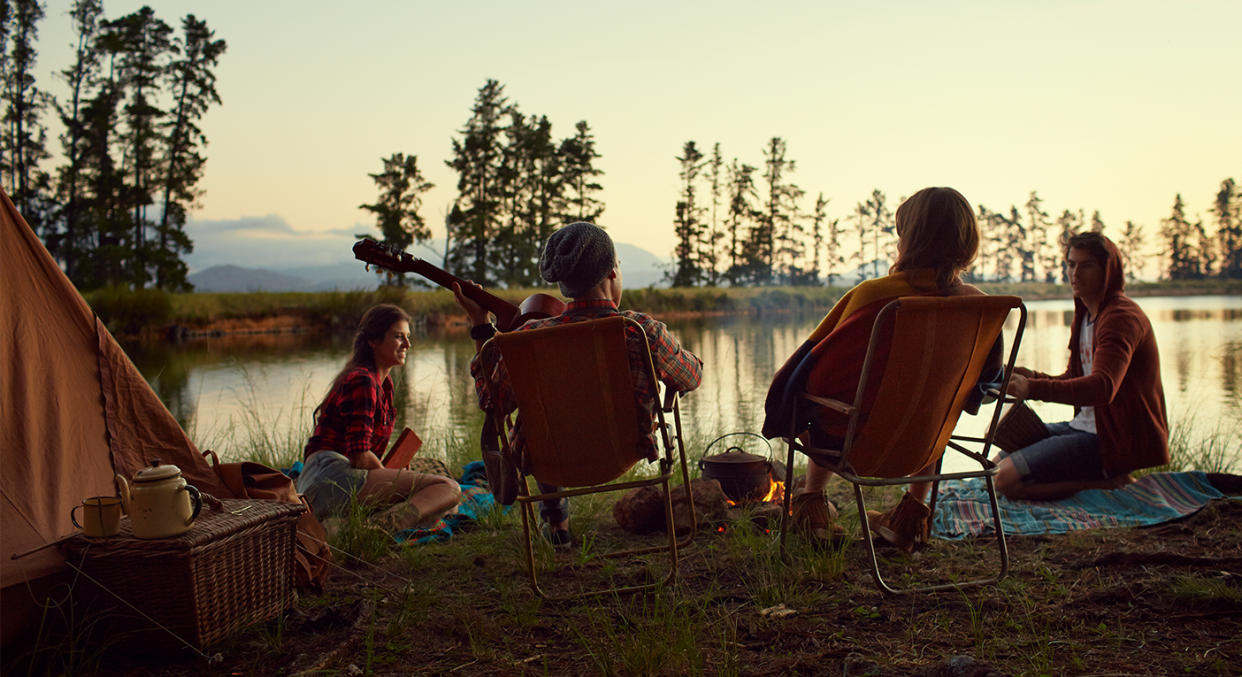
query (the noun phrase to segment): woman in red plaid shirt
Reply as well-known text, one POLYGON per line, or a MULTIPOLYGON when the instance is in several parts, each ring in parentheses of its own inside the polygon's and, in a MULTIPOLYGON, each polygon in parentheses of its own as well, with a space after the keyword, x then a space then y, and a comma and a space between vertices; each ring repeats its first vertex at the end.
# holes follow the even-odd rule
MULTIPOLYGON (((515 330, 521 331, 621 314, 637 321, 643 328, 658 378, 671 388, 683 393, 696 389, 701 382, 702 360, 682 347, 662 323, 643 313, 617 309, 622 293, 622 278, 612 239, 602 228, 586 222, 575 222, 560 229, 549 237, 542 250, 539 263, 541 276, 548 282, 558 283, 562 293, 572 299, 563 313, 555 317, 529 320, 515 330)), ((544 536, 555 547, 568 547, 572 541, 568 518, 568 500, 563 498, 544 502, 541 508, 544 536)), ((461 289, 454 285, 457 301, 472 322, 470 334, 479 349, 496 332, 487 311, 461 293, 461 289)), ((515 408, 511 390, 501 388, 500 402, 491 402, 483 380, 484 375, 477 353, 470 363, 481 408, 508 412, 515 408)), ((655 394, 642 385, 636 385, 636 396, 639 406, 640 426, 649 426, 655 415, 655 394)), ((642 375, 643 369, 638 349, 631 350, 631 372, 642 375)), ((650 432, 643 441, 654 460, 655 441, 650 432)), ((500 382, 508 381, 503 362, 497 366, 500 382)), ((556 487, 539 483, 541 492, 557 491, 556 487)), ((646 379, 636 378, 636 384, 644 384, 646 379)), ((639 330, 627 327, 627 334, 639 330)), ((644 338, 640 335, 632 338, 639 342, 644 338)))
POLYGON ((458 504, 460 489, 455 480, 437 475, 417 473, 407 469, 384 468, 379 458, 387 447, 394 427, 393 387, 390 372, 393 367, 404 364, 410 344, 410 318, 399 306, 383 304, 370 308, 360 322, 351 357, 334 381, 327 395, 315 411, 316 427, 305 448, 305 466, 297 481, 297 490, 305 495, 318 518, 341 517, 347 512, 351 499, 387 508, 379 520, 394 532, 429 525, 458 504))

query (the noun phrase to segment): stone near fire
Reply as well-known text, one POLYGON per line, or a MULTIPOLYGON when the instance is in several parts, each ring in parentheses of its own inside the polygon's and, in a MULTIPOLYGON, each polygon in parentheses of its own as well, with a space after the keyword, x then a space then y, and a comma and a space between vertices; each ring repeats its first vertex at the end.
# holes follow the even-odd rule
MULTIPOLYGON (((659 487, 650 486, 637 488, 627 493, 614 505, 613 514, 617 524, 630 533, 647 533, 664 529, 665 523, 663 508, 662 493, 659 487)), ((714 480, 695 479, 690 482, 698 524, 717 522, 727 518, 726 497, 718 482, 714 480)), ((677 486, 672 492, 674 530, 679 534, 684 534, 692 528, 689 505, 684 486, 677 486)))

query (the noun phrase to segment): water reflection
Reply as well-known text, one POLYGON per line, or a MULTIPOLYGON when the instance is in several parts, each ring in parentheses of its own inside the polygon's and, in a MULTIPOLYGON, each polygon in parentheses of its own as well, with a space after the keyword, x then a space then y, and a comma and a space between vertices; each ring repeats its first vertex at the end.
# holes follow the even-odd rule
MULTIPOLYGON (((350 347, 348 338, 275 335, 204 339, 181 344, 126 345, 126 349, 164 403, 200 446, 215 448, 224 455, 245 453, 256 435, 278 440, 304 440, 310 430, 312 412, 347 358, 350 347)), ((697 455, 715 436, 736 431, 759 431, 763 417, 763 402, 772 373, 811 331, 820 318, 808 316, 768 315, 670 320, 668 325, 687 347, 705 359, 703 387, 683 400, 682 408, 691 453, 697 455)), ((1172 424, 1203 428, 1206 435, 1222 423, 1242 419, 1238 382, 1242 379, 1242 299, 1230 297, 1139 298, 1152 320, 1160 348, 1166 396, 1172 424)), ((405 366, 394 371, 397 425, 416 429, 426 442, 423 452, 445 458, 450 447, 474 444, 480 419, 468 367, 475 345, 462 334, 431 333, 417 336, 405 366)), ((1034 301, 1030 303, 1026 335, 1019 352, 1019 363, 1050 374, 1064 370, 1073 305, 1068 301, 1034 301)), ((1068 420, 1073 411, 1066 405, 1035 403, 1036 410, 1047 420, 1068 420)), ((977 432, 983 421, 964 416, 961 431, 977 432)))

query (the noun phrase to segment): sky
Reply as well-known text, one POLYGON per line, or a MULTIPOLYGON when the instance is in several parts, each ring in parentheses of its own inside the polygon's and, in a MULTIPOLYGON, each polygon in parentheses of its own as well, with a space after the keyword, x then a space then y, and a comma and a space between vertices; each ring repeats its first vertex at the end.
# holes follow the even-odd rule
MULTIPOLYGON (((575 122, 586 119, 596 137, 606 210, 599 220, 619 240, 670 256, 680 150, 690 139, 707 152, 719 141, 724 157, 758 165, 770 137, 784 137, 809 212, 819 192, 829 199, 829 218, 844 218, 876 188, 885 192, 891 205, 927 185, 949 185, 993 211, 1023 205, 1035 189, 1054 218, 1064 209, 1098 211, 1114 236, 1128 219, 1142 225, 1152 242, 1177 193, 1204 219, 1223 178, 1242 179, 1242 88, 1237 85, 1242 1, 859 2, 498 2, 318 2, 307 0, 161 0, 151 4, 170 26, 190 12, 205 20, 229 46, 216 72, 222 102, 200 123, 209 140, 203 197, 191 220, 235 229, 241 247, 277 246, 282 237, 368 232, 374 221, 358 207, 378 194, 370 176, 394 152, 412 153, 435 188, 426 195, 422 213, 437 237, 455 193, 456 175, 444 163, 484 81, 495 78, 524 113, 548 116, 558 139, 572 135, 575 122)), ((69 1, 49 0, 40 32, 39 85, 57 95, 64 91, 52 75, 71 61, 69 1)), ((105 17, 117 18, 142 6, 142 2, 104 0, 105 17)))

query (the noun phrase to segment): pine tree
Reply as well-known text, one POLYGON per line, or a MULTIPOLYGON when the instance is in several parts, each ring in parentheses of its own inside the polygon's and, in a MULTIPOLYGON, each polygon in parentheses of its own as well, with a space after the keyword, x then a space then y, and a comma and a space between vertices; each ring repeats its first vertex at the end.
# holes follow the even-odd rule
POLYGON ((1223 181, 1213 203, 1213 213, 1217 222, 1217 241, 1220 257, 1220 276, 1233 279, 1242 278, 1242 197, 1233 178, 1228 178, 1223 181))
POLYGON ((1090 229, 1092 232, 1103 233, 1106 227, 1103 221, 1099 210, 1094 210, 1092 215, 1090 229))
POLYGON ((1043 267, 1045 280, 1051 282, 1060 271, 1062 253, 1050 240, 1048 231, 1050 222, 1049 214, 1042 208, 1042 199, 1032 190, 1025 205, 1027 220, 1025 231, 1025 247, 1019 260, 1021 269, 1020 280, 1025 281, 1033 281, 1037 279, 1038 267, 1043 267))
POLYGON ((2 76, 3 130, 0 134, 0 179, 18 210, 37 233, 46 238, 51 227, 49 211, 51 186, 50 175, 39 165, 51 155, 46 149, 46 128, 41 119, 46 106, 46 98, 36 84, 35 69, 38 53, 34 46, 38 35, 38 22, 44 18, 44 9, 38 0, 13 0, 12 6, 6 1, 0 12, 0 32, 4 37, 0 42, 0 72, 2 76), (11 48, 3 49, 11 39, 11 48))
POLYGON ((583 120, 576 123, 574 136, 563 141, 560 147, 560 158, 565 191, 566 210, 564 216, 564 221, 585 221, 595 223, 605 210, 605 204, 593 196, 602 191, 602 186, 597 180, 604 172, 594 166, 595 161, 601 157, 595 150, 595 140, 587 122, 583 120))
MULTIPOLYGON (((363 204, 358 207, 374 214, 382 242, 399 250, 408 249, 413 243, 425 241, 431 237, 431 232, 420 213, 423 195, 435 185, 425 179, 418 167, 416 155, 406 156, 402 153, 395 153, 388 158, 383 159, 383 170, 370 175, 379 190, 379 195, 375 204, 363 204)), ((405 284, 404 274, 380 268, 379 273, 385 277, 385 284, 400 286, 405 284)))
POLYGON ((117 20, 102 22, 102 30, 119 43, 114 57, 120 84, 127 97, 123 110, 124 126, 121 131, 123 166, 128 180, 121 200, 130 214, 132 234, 126 259, 126 281, 139 289, 155 278, 152 263, 159 259, 158 246, 148 241, 148 232, 153 224, 147 213, 147 208, 154 203, 153 191, 158 184, 157 162, 162 140, 156 128, 158 123, 167 113, 158 106, 160 81, 168 69, 168 59, 172 52, 172 28, 156 16, 148 5, 117 20))
MULTIPOLYGON (((880 277, 880 264, 882 247, 887 253, 888 248, 887 244, 895 230, 892 213, 886 205, 886 195, 876 188, 866 203, 866 214, 871 221, 867 229, 872 239, 872 278, 880 277)), ((894 259, 895 259, 895 252, 891 252, 894 259)))
POLYGON ((767 191, 762 212, 752 234, 750 246, 754 265, 754 281, 759 284, 769 284, 775 276, 780 276, 787 280, 795 271, 796 261, 800 252, 799 243, 802 228, 798 221, 799 217, 798 201, 804 192, 787 178, 796 170, 796 162, 787 158, 787 144, 781 137, 772 137, 764 151, 764 177, 767 191))
POLYGON ((1161 237, 1166 245, 1163 253, 1167 260, 1167 275, 1170 280, 1189 279, 1196 276, 1198 253, 1195 249, 1193 227, 1186 218, 1184 202, 1179 192, 1176 196, 1170 216, 1161 221, 1161 237))
POLYGON ((721 255, 720 248, 724 235, 720 228, 719 211, 724 184, 724 162, 720 142, 715 142, 711 158, 707 163, 707 179, 710 192, 710 219, 700 240, 698 256, 706 284, 713 287, 718 286, 721 279, 720 263, 721 255))
POLYGON ((1030 249, 1026 244, 1026 234, 1018 208, 1012 204, 1008 216, 998 213, 999 229, 1002 244, 998 258, 998 270, 1001 274, 1000 281, 1009 281, 1013 279, 1014 267, 1024 270, 1030 266, 1027 260, 1031 255, 1030 249))
POLYGON ((867 249, 867 244, 871 238, 870 234, 873 223, 869 218, 869 213, 867 203, 859 201, 856 205, 852 214, 858 236, 859 246, 855 253, 854 260, 857 265, 857 276, 856 283, 861 282, 866 279, 867 249))
POLYGON ((205 22, 190 14, 182 20, 182 33, 171 45, 172 58, 163 77, 173 98, 168 121, 161 125, 164 136, 162 165, 159 183, 161 214, 156 230, 154 273, 156 286, 166 289, 186 289, 189 285, 186 278, 187 268, 180 254, 192 251, 192 243, 184 230, 189 209, 201 194, 197 186, 207 160, 199 151, 206 146, 207 138, 197 125, 212 104, 220 104, 221 100, 216 90, 213 69, 227 48, 225 41, 218 39, 205 22))
POLYGON ((675 207, 674 228, 676 243, 674 251, 674 267, 669 277, 673 287, 695 287, 703 274, 697 255, 703 227, 701 220, 703 208, 697 204, 696 189, 699 173, 703 166, 703 154, 698 149, 695 142, 691 140, 686 142, 683 147, 682 155, 675 158, 679 162, 680 195, 675 207))
POLYGON ((742 285, 751 275, 746 254, 746 232, 757 216, 756 205, 758 198, 754 177, 757 167, 740 163, 735 157, 730 164, 728 172, 728 207, 726 219, 726 230, 728 242, 727 256, 729 264, 726 270, 725 277, 732 286, 742 285))
POLYGON ((60 208, 58 218, 60 229, 48 243, 49 250, 58 257, 71 281, 80 282, 79 266, 86 262, 96 243, 91 231, 83 221, 85 186, 81 176, 84 170, 83 146, 86 130, 86 123, 83 112, 89 89, 95 85, 99 74, 101 53, 96 44, 99 18, 102 13, 101 0, 77 0, 70 11, 76 35, 73 63, 59 74, 70 89, 68 105, 55 104, 64 131, 60 138, 65 163, 57 171, 56 193, 60 208))
POLYGON ((488 245, 498 230, 500 203, 495 193, 500 180, 502 154, 501 137, 504 132, 503 118, 507 113, 507 100, 503 93, 504 87, 498 81, 489 79, 478 91, 469 120, 461 131, 462 138, 452 140, 453 158, 445 163, 458 172, 458 196, 449 220, 450 230, 449 237, 454 243, 445 264, 451 271, 485 286, 494 282, 488 271, 488 245))
POLYGON ((1060 253, 1056 258, 1055 268, 1050 257, 1047 272, 1049 282, 1059 281, 1063 283, 1069 283, 1068 272, 1063 264, 1064 253, 1071 237, 1079 231, 1080 223, 1075 213, 1065 209, 1056 221, 1057 235, 1056 242, 1060 253))
MULTIPOLYGON (((807 276, 809 284, 817 284, 822 270, 820 265, 821 253, 826 247, 826 237, 825 230, 832 228, 828 223, 826 210, 829 200, 820 192, 817 196, 812 215, 810 259, 807 269, 807 276)), ((826 254, 829 259, 831 254, 826 254)), ((826 264, 830 265, 826 258, 826 264)))
POLYGON ((1137 279, 1145 267, 1145 258, 1141 253, 1145 243, 1145 237, 1142 226, 1127 220, 1118 243, 1118 247, 1121 253, 1122 261, 1128 279, 1132 281, 1137 279))
POLYGON ((825 222, 826 234, 824 240, 824 246, 825 262, 823 270, 823 274, 829 286, 835 286, 836 280, 839 276, 838 272, 845 262, 841 238, 843 233, 839 219, 834 218, 825 222))

